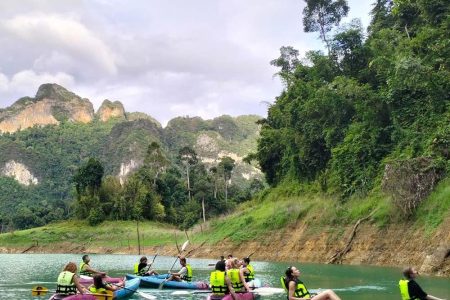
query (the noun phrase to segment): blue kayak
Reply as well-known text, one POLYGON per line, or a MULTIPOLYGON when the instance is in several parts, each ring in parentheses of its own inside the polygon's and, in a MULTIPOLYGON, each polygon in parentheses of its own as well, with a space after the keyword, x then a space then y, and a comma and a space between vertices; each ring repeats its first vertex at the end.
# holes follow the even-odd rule
POLYGON ((162 288, 171 289, 199 289, 197 290, 209 289, 209 285, 205 282, 196 282, 174 281, 165 281, 165 278, 160 278, 164 275, 150 276, 138 276, 130 274, 126 274, 127 279, 140 278, 140 287, 158 288, 164 282, 162 288))
POLYGON ((125 287, 119 290, 115 291, 114 292, 114 298, 112 299, 121 299, 129 297, 135 293, 139 287, 140 283, 140 279, 138 278, 133 278, 135 279, 126 280, 125 283, 125 287))

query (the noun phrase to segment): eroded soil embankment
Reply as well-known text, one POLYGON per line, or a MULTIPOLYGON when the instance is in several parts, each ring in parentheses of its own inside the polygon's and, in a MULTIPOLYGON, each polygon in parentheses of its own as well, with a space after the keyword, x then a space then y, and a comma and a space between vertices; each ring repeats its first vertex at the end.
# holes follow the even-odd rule
MULTIPOLYGON (((419 229, 412 228, 407 225, 392 225, 382 229, 372 225, 362 224, 355 230, 355 226, 339 227, 306 226, 303 222, 276 232, 268 233, 263 237, 255 237, 255 240, 236 244, 227 239, 214 245, 206 244, 191 253, 190 257, 200 257, 216 259, 221 255, 226 255, 230 253, 237 257, 243 257, 252 253, 252 260, 283 261, 296 261, 326 263, 340 251, 347 247, 348 252, 343 255, 341 262, 345 264, 357 264, 392 266, 416 266, 423 273, 445 276, 450 276, 450 219, 447 219, 434 233, 428 234, 419 229), (353 234, 352 243, 348 242, 353 234)), ((0 248, 0 253, 78 253, 137 254, 136 248, 123 247, 111 248, 92 245, 79 246, 65 242, 51 245, 37 245, 21 248, 0 248)), ((177 255, 173 245, 168 245, 163 247, 145 247, 141 252, 146 253, 155 253, 159 248, 158 253, 166 255, 177 255)), ((195 249, 198 245, 191 244, 187 250, 195 249)))

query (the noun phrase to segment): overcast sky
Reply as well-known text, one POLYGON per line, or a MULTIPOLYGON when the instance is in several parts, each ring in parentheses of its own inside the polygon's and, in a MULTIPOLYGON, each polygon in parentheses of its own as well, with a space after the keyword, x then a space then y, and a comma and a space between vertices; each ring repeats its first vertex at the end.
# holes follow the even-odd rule
MULTIPOLYGON (((5 108, 23 96, 34 96, 41 83, 57 83, 90 100, 96 110, 104 99, 122 101, 127 112, 140 111, 153 116, 164 125, 171 119, 178 116, 200 116, 206 120, 224 114, 235 116, 243 114, 257 114, 265 117, 267 111, 267 102, 272 102, 282 89, 280 81, 272 75, 278 70, 269 65, 269 61, 279 56, 279 47, 293 45, 302 55, 306 51, 323 47, 316 33, 303 34, 301 20, 304 1, 300 0, 113 0, 55 0, 51 1, 3 0, 0 4, 0 108, 5 108)), ((360 18, 364 26, 368 25, 372 0, 349 0, 350 12, 347 22, 352 18, 360 18)))

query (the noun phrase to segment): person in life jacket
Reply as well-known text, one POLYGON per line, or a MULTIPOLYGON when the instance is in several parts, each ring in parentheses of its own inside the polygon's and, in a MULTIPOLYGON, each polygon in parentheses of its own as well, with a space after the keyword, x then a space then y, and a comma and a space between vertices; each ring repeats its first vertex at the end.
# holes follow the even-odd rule
POLYGON ((408 267, 403 270, 403 274, 404 278, 399 281, 399 286, 402 300, 411 300, 415 299, 426 300, 424 299, 433 300, 443 300, 443 299, 435 297, 426 293, 422 289, 417 283, 414 279, 418 276, 418 272, 412 267, 408 267))
MULTIPOLYGON (((287 299, 290 300, 305 299, 309 299, 312 297, 303 282, 299 280, 300 270, 293 266, 287 268, 285 273, 285 277, 281 277, 281 284, 287 292, 287 299)), ((314 300, 341 300, 332 290, 325 290, 314 296, 314 300)))
POLYGON ((98 271, 94 269, 89 265, 90 259, 89 255, 83 255, 82 257, 82 261, 80 264, 80 275, 90 276, 91 277, 98 274, 99 275, 106 276, 106 273, 104 272, 98 271))
POLYGON ((158 275, 158 274, 155 270, 151 269, 150 268, 152 264, 153 263, 148 264, 147 261, 148 263, 147 257, 143 256, 140 258, 140 262, 135 264, 134 267, 134 274, 140 276, 145 276, 158 275))
POLYGON ((89 286, 89 290, 91 293, 95 293, 99 294, 104 293, 109 290, 109 291, 113 291, 113 292, 120 289, 121 287, 114 285, 113 285, 106 283, 103 282, 103 276, 98 274, 93 276, 93 284, 89 286))
POLYGON ((212 291, 212 299, 218 298, 219 299, 228 294, 231 294, 232 298, 235 300, 237 299, 237 297, 231 283, 231 281, 226 272, 225 273, 226 267, 225 260, 219 260, 215 266, 215 271, 211 272, 210 279, 210 287, 212 291))
POLYGON ((236 258, 234 258, 231 263, 231 268, 227 270, 227 274, 230 279, 231 283, 233 287, 236 292, 241 292, 245 291, 250 292, 251 290, 250 286, 249 286, 245 280, 244 274, 240 268, 241 266, 241 261, 240 261, 236 258))
POLYGON ((186 258, 184 257, 180 257, 180 261, 181 269, 177 272, 173 272, 169 273, 172 275, 165 281, 172 281, 170 280, 178 281, 182 281, 191 282, 193 274, 191 266, 186 262, 186 258))
POLYGON ((241 272, 242 272, 245 279, 245 282, 249 282, 255 279, 255 274, 254 269, 252 265, 250 265, 250 258, 248 257, 243 258, 243 264, 241 268, 241 272))
POLYGON ((88 290, 83 286, 79 282, 78 276, 76 275, 77 267, 75 263, 69 262, 58 276, 57 283, 56 293, 64 295, 69 295, 76 294, 78 289, 80 294, 84 294, 88 290))

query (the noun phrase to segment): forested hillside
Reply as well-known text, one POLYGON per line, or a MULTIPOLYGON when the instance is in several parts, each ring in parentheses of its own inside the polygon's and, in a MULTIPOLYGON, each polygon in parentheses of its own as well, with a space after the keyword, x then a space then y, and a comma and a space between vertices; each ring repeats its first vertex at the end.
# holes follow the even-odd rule
POLYGON ((128 220, 142 219, 163 221, 186 227, 198 221, 202 216, 202 201, 205 207, 205 219, 230 210, 238 203, 250 199, 252 192, 264 188, 261 173, 255 167, 243 162, 245 155, 255 150, 259 127, 256 123, 258 116, 242 116, 235 118, 225 115, 212 120, 204 120, 200 118, 180 117, 170 121, 165 129, 151 117, 141 113, 125 113, 122 103, 105 100, 95 115, 91 103, 55 84, 43 84, 34 98, 22 98, 10 107, 0 110, 0 121, 5 131, 0 136, 0 219, 2 231, 40 226, 55 220, 62 220, 75 217, 88 220, 93 225, 105 220, 128 220), (78 117, 80 112, 89 117, 81 121, 78 117))
POLYGON ((304 31, 318 32, 328 52, 310 51, 301 59, 298 51, 289 46, 282 47, 280 57, 270 63, 280 68, 278 74, 286 87, 269 109, 267 118, 261 121, 262 128, 257 151, 252 157, 257 159, 270 186, 292 186, 291 190, 316 191, 333 196, 343 202, 356 197, 362 199, 367 195, 382 192, 390 196, 396 209, 395 214, 408 218, 412 216, 417 208, 433 189, 438 182, 447 177, 450 170, 450 101, 449 97, 450 87, 450 18, 448 1, 408 0, 377 0, 374 4, 371 14, 372 20, 366 34, 358 20, 336 26, 348 11, 345 1, 308 1, 303 14, 304 31))

